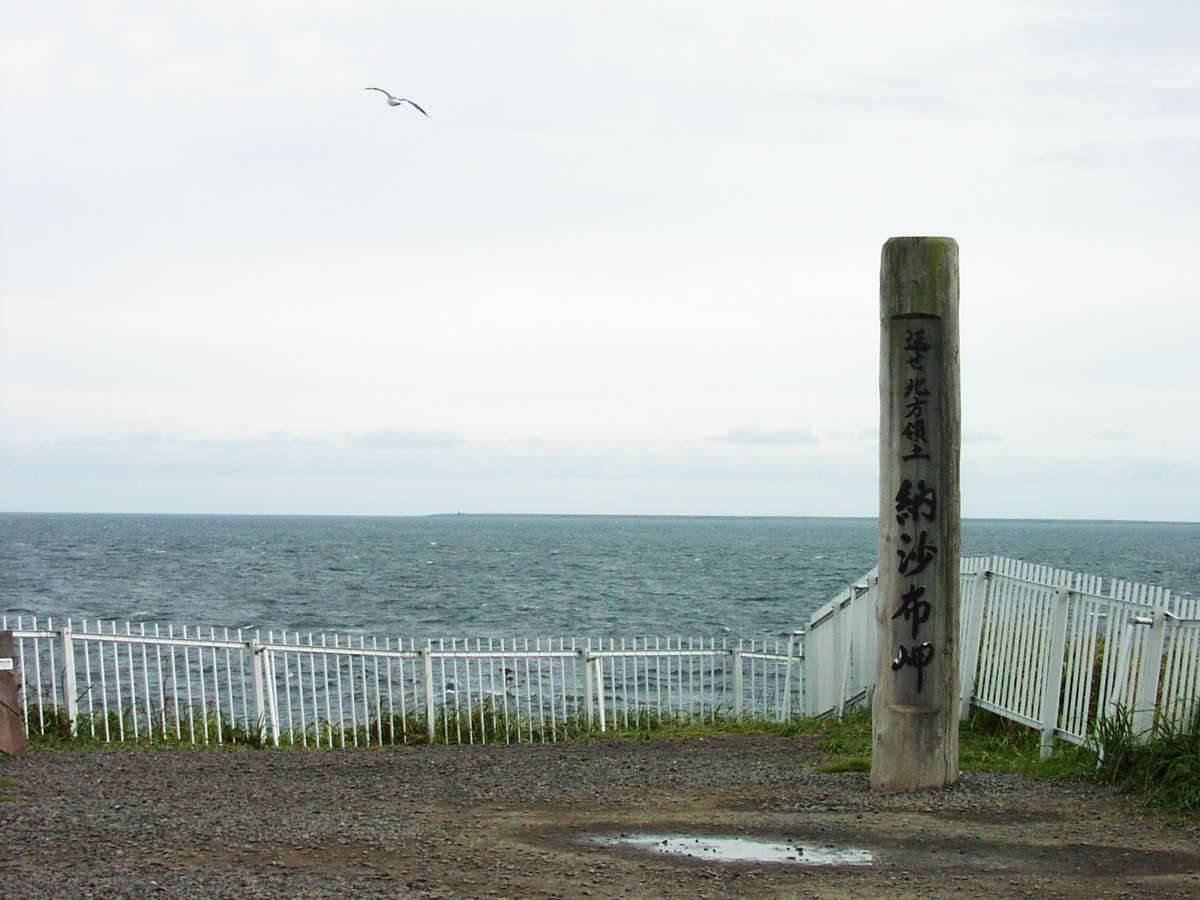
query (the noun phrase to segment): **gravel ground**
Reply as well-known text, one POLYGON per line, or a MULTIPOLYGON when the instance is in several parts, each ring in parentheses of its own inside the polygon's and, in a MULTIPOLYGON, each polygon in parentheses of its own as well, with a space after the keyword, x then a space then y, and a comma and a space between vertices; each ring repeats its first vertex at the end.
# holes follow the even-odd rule
POLYGON ((970 773, 951 789, 903 794, 870 792, 864 774, 819 774, 814 739, 732 736, 682 741, 595 741, 550 745, 302 751, 215 750, 46 752, 0 760, 1 891, 6 898, 187 896, 192 897, 719 897, 723 896, 912 897, 1200 897, 1200 824, 1146 812, 1131 801, 1089 785, 970 773), (867 866, 716 862, 612 848, 585 839, 622 832, 749 837, 870 849, 877 859, 867 866))

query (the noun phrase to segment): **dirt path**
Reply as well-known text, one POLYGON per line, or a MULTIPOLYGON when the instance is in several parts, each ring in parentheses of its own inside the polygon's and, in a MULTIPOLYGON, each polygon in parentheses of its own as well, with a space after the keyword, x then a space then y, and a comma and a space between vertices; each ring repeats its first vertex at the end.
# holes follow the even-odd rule
POLYGON ((352 751, 142 751, 50 752, 0 761, 0 777, 17 783, 1 790, 0 887, 4 897, 155 896, 256 897, 401 896, 616 897, 698 896, 937 897, 1200 897, 1200 824, 1141 812, 1132 802, 1088 786, 973 773, 951 790, 893 795, 870 792, 863 774, 822 775, 812 768, 817 756, 812 740, 740 736, 686 741, 596 742, 510 747, 424 747, 352 751), (782 842, 843 845, 874 851, 872 865, 812 866, 800 862, 724 863, 617 849, 588 841, 591 836, 635 833, 753 837, 782 842))

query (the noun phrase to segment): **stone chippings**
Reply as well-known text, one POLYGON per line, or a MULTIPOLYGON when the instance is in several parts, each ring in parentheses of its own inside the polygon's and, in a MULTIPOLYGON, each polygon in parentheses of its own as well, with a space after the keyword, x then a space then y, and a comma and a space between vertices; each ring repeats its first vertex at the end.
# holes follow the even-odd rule
POLYGON ((6 897, 235 897, 560 896, 911 895, 1200 896, 1200 826, 1143 811, 1129 801, 1089 785, 970 773, 949 790, 902 794, 872 792, 862 774, 820 774, 813 740, 735 736, 683 741, 594 741, 558 744, 327 750, 144 750, 50 751, 0 760, 0 778, 17 784, 0 789, 4 848, 0 858, 0 892, 6 897), (578 838, 600 830, 687 830, 840 841, 881 850, 881 863, 868 869, 817 871, 776 865, 701 864, 587 847, 578 838))

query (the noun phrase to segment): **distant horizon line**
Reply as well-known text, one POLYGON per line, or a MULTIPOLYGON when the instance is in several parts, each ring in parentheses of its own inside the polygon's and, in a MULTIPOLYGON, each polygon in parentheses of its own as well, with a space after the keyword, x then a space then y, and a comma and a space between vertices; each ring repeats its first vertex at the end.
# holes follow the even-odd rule
MULTIPOLYGON (((0 516, 113 516, 223 518, 335 518, 358 519, 512 518, 630 519, 675 520, 699 519, 704 520, 771 520, 776 521, 813 520, 877 521, 878 516, 829 515, 729 514, 611 513, 569 513, 447 512, 416 514, 349 513, 225 513, 203 512, 125 512, 0 510, 0 516)), ((976 516, 964 516, 961 521, 996 522, 1032 522, 1094 524, 1200 525, 1200 521, 1159 519, 1081 518, 976 516)))

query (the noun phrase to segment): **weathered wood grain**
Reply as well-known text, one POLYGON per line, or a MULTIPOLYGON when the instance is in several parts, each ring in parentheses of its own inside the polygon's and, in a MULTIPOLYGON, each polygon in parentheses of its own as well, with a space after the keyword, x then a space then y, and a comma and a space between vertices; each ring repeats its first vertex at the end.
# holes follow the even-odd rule
POLYGON ((937 237, 890 238, 882 250, 881 281, 879 600, 876 609, 878 644, 871 784, 878 789, 904 790, 946 786, 958 777, 960 492, 959 485, 960 431, 958 315, 958 248, 954 239, 937 237))

